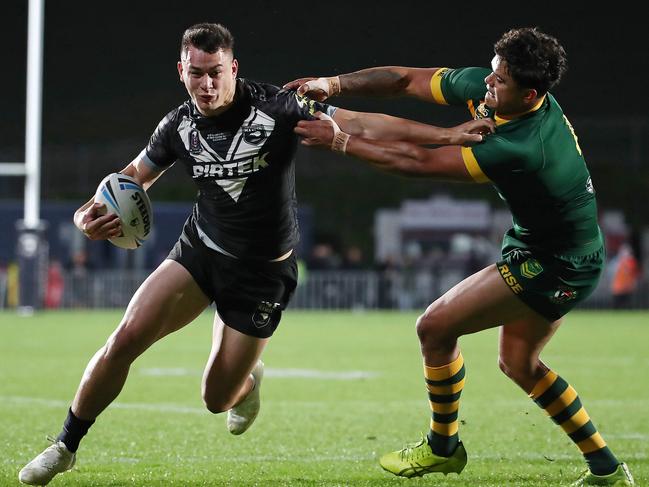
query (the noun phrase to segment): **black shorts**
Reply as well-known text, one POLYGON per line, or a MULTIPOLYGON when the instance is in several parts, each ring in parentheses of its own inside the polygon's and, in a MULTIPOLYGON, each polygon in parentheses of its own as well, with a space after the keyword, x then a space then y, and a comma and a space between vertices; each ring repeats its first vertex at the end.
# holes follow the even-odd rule
POLYGON ((233 258, 206 247, 199 238, 190 216, 185 224, 181 236, 167 257, 183 265, 190 273, 204 293, 215 303, 218 314, 226 325, 247 335, 262 338, 270 337, 277 327, 281 319, 282 312, 288 304, 297 284, 297 264, 295 254, 284 260, 277 262, 233 258))

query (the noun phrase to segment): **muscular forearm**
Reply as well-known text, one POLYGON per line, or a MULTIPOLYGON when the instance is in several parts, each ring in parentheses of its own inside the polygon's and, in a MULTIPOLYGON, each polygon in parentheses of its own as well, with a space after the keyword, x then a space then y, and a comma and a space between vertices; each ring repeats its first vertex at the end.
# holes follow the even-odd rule
POLYGON ((352 135, 356 135, 367 139, 389 141, 403 141, 418 144, 433 144, 438 145, 459 144, 464 141, 460 132, 447 128, 440 127, 382 114, 372 113, 349 112, 335 119, 343 131, 352 135))
POLYGON ((394 141, 383 142, 364 139, 360 137, 350 136, 347 141, 345 153, 366 161, 378 169, 388 172, 405 176, 416 177, 425 177, 458 182, 471 182, 472 178, 461 161, 457 157, 460 149, 456 147, 444 147, 436 149, 427 149, 408 142, 394 141))
POLYGON ((406 90, 409 84, 408 73, 407 69, 393 66, 384 67, 370 68, 347 74, 340 75, 340 89, 343 94, 356 94, 382 96, 394 96, 406 94, 406 90))

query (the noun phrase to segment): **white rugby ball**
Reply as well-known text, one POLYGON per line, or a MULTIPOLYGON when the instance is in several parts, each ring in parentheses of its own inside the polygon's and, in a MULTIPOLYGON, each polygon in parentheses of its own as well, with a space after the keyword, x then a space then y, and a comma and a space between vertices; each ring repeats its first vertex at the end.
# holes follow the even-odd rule
POLYGON ((153 224, 153 215, 149 198, 145 191, 132 177, 118 173, 111 173, 103 179, 96 190, 94 201, 105 205, 107 213, 114 213, 121 219, 122 235, 109 239, 110 242, 118 247, 126 249, 134 249, 140 246, 147 239, 151 232, 153 224))

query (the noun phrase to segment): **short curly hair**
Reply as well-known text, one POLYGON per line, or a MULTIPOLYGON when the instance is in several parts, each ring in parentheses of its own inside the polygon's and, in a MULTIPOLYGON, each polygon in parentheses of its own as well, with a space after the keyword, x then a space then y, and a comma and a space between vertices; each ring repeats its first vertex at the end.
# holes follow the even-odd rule
POLYGON ((535 89, 541 95, 546 93, 559 83, 560 79, 567 69, 566 52, 557 39, 542 32, 537 27, 512 29, 505 33, 494 45, 494 52, 506 62, 508 73, 520 87, 535 89))

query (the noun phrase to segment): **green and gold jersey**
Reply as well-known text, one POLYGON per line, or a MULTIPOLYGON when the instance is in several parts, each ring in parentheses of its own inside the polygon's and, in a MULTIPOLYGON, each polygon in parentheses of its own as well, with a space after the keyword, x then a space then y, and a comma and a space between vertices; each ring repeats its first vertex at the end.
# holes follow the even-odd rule
POLYGON ((488 69, 480 68, 444 69, 437 70, 431 81, 431 90, 436 103, 453 105, 467 105, 474 118, 492 117, 496 123, 496 132, 477 145, 462 148, 463 159, 469 172, 477 182, 491 182, 509 207, 513 217, 513 229, 507 233, 504 244, 527 248, 539 248, 554 254, 571 255, 584 255, 601 247, 602 239, 597 220, 597 208, 591 178, 572 126, 552 95, 548 94, 530 111, 514 119, 501 118, 483 103, 486 90, 485 78, 492 72, 488 69))

